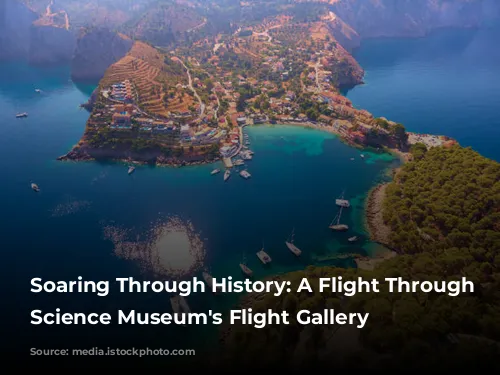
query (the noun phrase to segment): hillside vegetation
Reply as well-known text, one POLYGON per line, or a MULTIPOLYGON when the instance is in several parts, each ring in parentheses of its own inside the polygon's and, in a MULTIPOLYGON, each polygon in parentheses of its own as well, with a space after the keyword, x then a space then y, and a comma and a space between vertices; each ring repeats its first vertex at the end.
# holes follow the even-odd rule
POLYGON ((380 293, 359 293, 352 297, 344 297, 337 293, 325 294, 304 292, 287 294, 281 297, 248 295, 242 301, 243 307, 252 307, 255 312, 270 309, 277 311, 287 310, 293 317, 298 310, 321 311, 326 308, 351 312, 370 312, 367 325, 361 330, 344 326, 303 326, 296 323, 257 329, 247 326, 231 326, 224 346, 228 360, 248 366, 265 360, 268 365, 281 363, 294 368, 298 366, 346 364, 352 367, 435 368, 479 363, 493 364, 500 353, 500 237, 499 219, 500 201, 500 164, 482 157, 472 150, 456 146, 449 149, 437 148, 423 153, 415 160, 407 164, 388 188, 384 212, 393 230, 392 241, 403 254, 381 263, 373 271, 324 267, 309 267, 304 271, 287 274, 283 278, 291 281, 295 290, 302 278, 307 276, 314 290, 320 277, 343 276, 344 281, 360 276, 366 279, 377 278, 382 284, 385 277, 401 277, 407 280, 456 280, 464 276, 475 283, 475 292, 452 297, 438 293, 389 293, 385 284, 380 293))

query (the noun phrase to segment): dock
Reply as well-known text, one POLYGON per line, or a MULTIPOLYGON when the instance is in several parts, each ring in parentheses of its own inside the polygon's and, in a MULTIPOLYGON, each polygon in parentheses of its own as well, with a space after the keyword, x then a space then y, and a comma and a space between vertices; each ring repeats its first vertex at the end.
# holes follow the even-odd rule
POLYGON ((232 168, 233 166, 233 164, 231 158, 223 158, 223 161, 226 168, 232 168))

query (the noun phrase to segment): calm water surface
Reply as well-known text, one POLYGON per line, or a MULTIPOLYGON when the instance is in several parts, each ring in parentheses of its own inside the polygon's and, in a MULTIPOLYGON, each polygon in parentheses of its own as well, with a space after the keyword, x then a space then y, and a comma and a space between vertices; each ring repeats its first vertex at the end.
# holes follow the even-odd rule
MULTIPOLYGON (((12 317, 11 334, 33 347, 53 347, 118 345, 151 346, 158 342, 163 347, 190 347, 212 342, 200 339, 200 335, 214 339, 215 326, 180 328, 164 326, 29 326, 30 311, 37 308, 50 313, 59 308, 64 312, 109 312, 115 315, 116 309, 171 312, 169 296, 162 294, 120 294, 116 288, 106 298, 90 294, 33 294, 29 292, 31 278, 40 277, 46 280, 75 280, 80 275, 85 280, 113 280, 118 277, 181 279, 200 275, 205 268, 215 277, 242 279, 238 264, 245 258, 257 278, 303 268, 306 264, 330 264, 352 267, 352 261, 330 258, 340 253, 372 254, 378 247, 367 241, 363 221, 364 196, 376 182, 386 179, 386 169, 399 164, 391 156, 366 153, 366 160, 360 159, 360 152, 343 144, 331 134, 297 127, 264 126, 247 129, 255 155, 247 167, 253 178, 245 181, 235 173, 227 183, 223 182, 222 174, 211 176, 210 172, 220 164, 177 169, 171 168, 138 167, 133 175, 127 175, 127 166, 120 163, 57 162, 56 157, 66 152, 82 135, 89 114, 77 106, 87 100, 95 85, 75 85, 69 80, 69 67, 37 68, 18 63, 0 65, 0 166, 3 177, 0 193, 4 200, 1 216, 4 259, 4 276, 13 281, 9 291, 19 308, 9 310, 12 317), (349 233, 333 234, 327 228, 337 211, 333 200, 344 191, 353 206, 342 218, 353 229, 349 233), (287 249, 284 243, 294 227, 296 245, 303 249, 303 256, 297 259, 287 249), (273 259, 272 265, 265 269, 254 254, 263 246, 273 259), (357 245, 348 244, 347 238, 355 234, 362 239, 357 245), (41 192, 37 194, 30 189, 31 179, 40 186, 41 192), (15 119, 17 112, 29 112, 29 118, 15 119)), ((215 297, 209 294, 198 294, 187 299, 194 311, 225 310, 238 298, 234 294, 215 297)))
POLYGON ((357 107, 365 108, 377 116, 383 116, 402 123, 411 131, 447 135, 457 139, 463 146, 470 146, 485 156, 500 161, 500 117, 498 113, 500 102, 500 50, 497 46, 500 35, 500 25, 494 25, 490 27, 476 30, 440 30, 425 38, 409 39, 377 39, 365 41, 354 55, 366 72, 366 84, 355 88, 349 92, 348 96, 357 107))

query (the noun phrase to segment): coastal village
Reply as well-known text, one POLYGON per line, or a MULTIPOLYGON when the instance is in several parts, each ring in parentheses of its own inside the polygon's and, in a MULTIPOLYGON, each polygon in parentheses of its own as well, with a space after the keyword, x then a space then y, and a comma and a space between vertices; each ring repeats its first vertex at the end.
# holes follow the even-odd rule
MULTIPOLYGON (((115 159, 173 165, 190 165, 222 159, 227 170, 251 159, 253 154, 248 148, 249 142, 243 131, 244 126, 262 124, 283 124, 313 127, 336 134, 344 141, 356 147, 372 147, 376 149, 389 149, 405 153, 413 143, 423 143, 430 147, 443 144, 448 138, 407 134, 403 125, 381 118, 375 118, 366 110, 358 109, 339 91, 344 85, 360 84, 364 72, 346 50, 337 43, 323 22, 308 24, 296 23, 289 17, 281 16, 245 29, 238 28, 231 34, 202 39, 188 48, 179 47, 173 50, 159 50, 142 42, 135 42, 130 52, 122 59, 110 67, 100 85, 84 138, 64 159, 87 159, 97 155, 115 159)), ((242 177, 248 178, 250 174, 246 171, 242 177)))

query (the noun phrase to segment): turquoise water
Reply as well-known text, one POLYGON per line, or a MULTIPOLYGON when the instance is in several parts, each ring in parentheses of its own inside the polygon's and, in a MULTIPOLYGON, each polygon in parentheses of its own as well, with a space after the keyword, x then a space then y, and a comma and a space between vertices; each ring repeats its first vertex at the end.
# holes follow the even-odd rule
POLYGON ((498 116, 498 107, 500 103, 500 50, 497 46, 500 35, 500 24, 489 28, 474 30, 440 30, 425 38, 407 39, 377 39, 364 41, 354 55, 366 72, 365 85, 359 86, 348 92, 348 96, 357 107, 364 108, 379 116, 383 116, 402 123, 411 131, 448 135, 456 139, 464 146, 470 146, 487 157, 500 161, 500 150, 497 143, 500 138, 500 116, 498 116))
MULTIPOLYGON (((2 197, 3 273, 11 281, 12 301, 21 307, 8 309, 12 319, 11 334, 33 347, 77 347, 115 345, 151 346, 158 342, 163 347, 187 347, 212 343, 199 337, 214 339, 215 326, 180 328, 161 326, 29 326, 29 312, 36 308, 52 313, 58 306, 64 312, 114 312, 118 309, 145 311, 171 311, 169 299, 165 294, 119 294, 115 288, 110 296, 100 297, 90 294, 54 294, 36 295, 29 292, 31 278, 40 277, 46 280, 74 280, 80 275, 85 280, 112 280, 117 277, 162 278, 199 276, 205 267, 216 277, 242 278, 238 265, 245 256, 257 278, 302 268, 311 263, 351 266, 350 260, 328 260, 328 256, 343 253, 372 254, 378 248, 367 241, 363 223, 364 196, 375 183, 386 178, 384 171, 399 163, 388 155, 365 153, 366 159, 360 159, 360 151, 344 145, 333 135, 315 130, 283 126, 264 126, 247 129, 255 156, 247 165, 252 179, 244 180, 235 173, 227 183, 223 182, 222 174, 211 176, 209 172, 220 164, 176 169, 172 168, 138 167, 133 175, 127 175, 127 166, 121 163, 59 162, 54 160, 78 141, 83 132, 88 113, 77 107, 87 99, 96 84, 75 86, 70 80, 68 67, 36 68, 19 63, 0 65, 0 166, 3 178, 0 191, 2 197), (354 206, 342 217, 353 229, 350 233, 333 234, 327 228, 337 211, 333 200, 343 192, 354 206), (303 249, 303 256, 297 259, 286 248, 284 242, 294 227, 296 245, 303 249), (268 269, 260 265, 255 254, 263 245, 274 260, 268 269), (358 244, 350 245, 346 238, 355 234, 363 238, 358 244), (30 179, 38 184, 42 191, 37 194, 30 189, 30 179), (29 112, 29 118, 15 119, 17 112, 29 112)), ((208 294, 187 297, 193 311, 224 310, 235 301, 236 295, 213 296, 208 294)))

